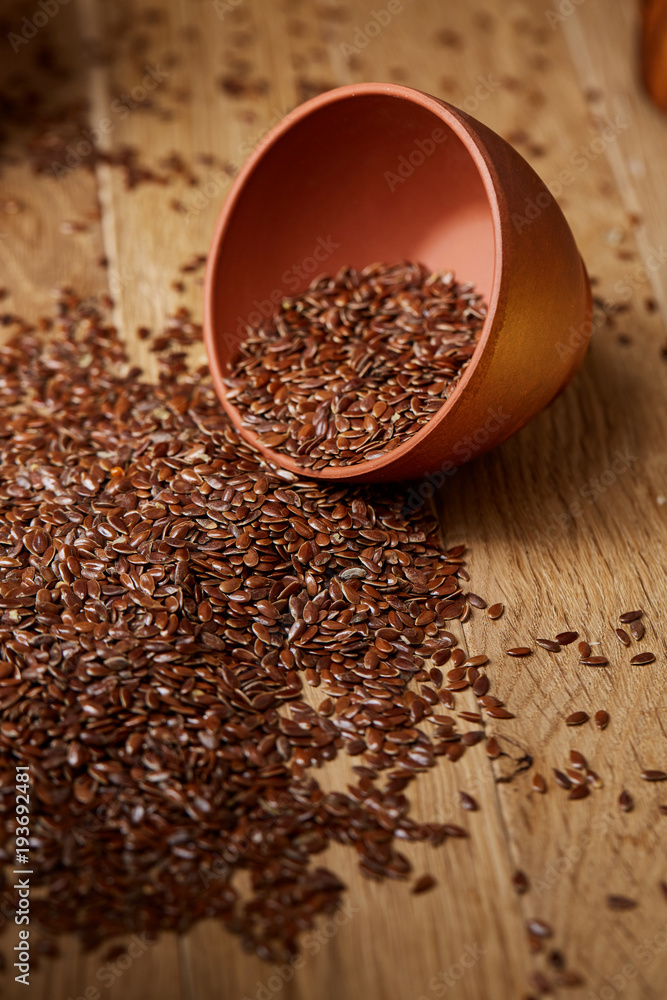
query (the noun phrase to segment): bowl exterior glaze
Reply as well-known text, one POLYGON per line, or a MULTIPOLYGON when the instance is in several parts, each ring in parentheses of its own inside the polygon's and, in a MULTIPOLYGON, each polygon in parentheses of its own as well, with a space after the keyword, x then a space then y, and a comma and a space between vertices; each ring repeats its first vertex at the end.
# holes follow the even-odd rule
POLYGON ((592 311, 590 284, 569 226, 550 192, 529 165, 505 140, 461 110, 411 88, 387 84, 361 84, 332 90, 298 107, 269 134, 238 175, 223 208, 214 237, 206 273, 204 333, 214 385, 238 432, 278 465, 295 472, 304 472, 291 458, 260 445, 226 395, 223 378, 243 332, 243 319, 265 313, 282 297, 308 286, 294 262, 306 262, 320 247, 318 273, 333 272, 346 263, 361 267, 375 260, 420 259, 433 269, 452 267, 461 280, 474 280, 487 299, 488 313, 477 351, 453 394, 424 427, 387 456, 348 467, 305 472, 310 477, 355 482, 402 480, 442 474, 495 446, 523 427, 563 390, 581 364, 590 338, 592 311))

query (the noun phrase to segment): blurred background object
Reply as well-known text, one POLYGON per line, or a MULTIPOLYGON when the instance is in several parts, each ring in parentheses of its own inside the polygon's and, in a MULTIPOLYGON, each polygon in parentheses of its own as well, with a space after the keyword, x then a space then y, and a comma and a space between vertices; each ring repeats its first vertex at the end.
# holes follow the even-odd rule
POLYGON ((643 81, 650 96, 656 105, 667 113, 667 0, 643 0, 643 15, 641 44, 643 81))

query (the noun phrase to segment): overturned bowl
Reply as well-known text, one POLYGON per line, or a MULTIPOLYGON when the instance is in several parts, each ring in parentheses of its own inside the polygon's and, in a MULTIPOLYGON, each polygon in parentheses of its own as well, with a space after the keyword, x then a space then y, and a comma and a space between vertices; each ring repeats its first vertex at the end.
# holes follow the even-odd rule
POLYGON ((337 88, 303 104, 283 119, 257 148, 235 180, 217 224, 206 272, 204 334, 214 386, 237 431, 276 465, 313 478, 358 482, 412 479, 430 474, 437 481, 457 466, 500 443, 531 420, 563 390, 579 367, 588 345, 592 319, 590 287, 586 271, 565 218, 545 185, 521 156, 498 135, 462 111, 420 91, 398 85, 370 83, 337 88), (386 455, 345 466, 304 469, 290 456, 262 445, 227 395, 224 379, 247 328, 271 316, 284 297, 305 290, 314 276, 350 265, 359 269, 375 261, 394 262, 405 259, 420 261, 433 270, 453 270, 459 280, 474 283, 489 307, 477 348, 460 381, 439 410, 406 441, 386 455))

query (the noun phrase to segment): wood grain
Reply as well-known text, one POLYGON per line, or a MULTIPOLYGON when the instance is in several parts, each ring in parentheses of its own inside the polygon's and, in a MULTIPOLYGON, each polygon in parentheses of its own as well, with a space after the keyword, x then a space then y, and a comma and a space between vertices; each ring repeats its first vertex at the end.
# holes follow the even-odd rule
MULTIPOLYGON (((571 996, 597 996, 627 977, 623 998, 663 998, 667 971, 665 903, 657 884, 667 873, 658 805, 667 793, 639 779, 642 767, 667 767, 667 707, 660 679, 665 668, 665 423, 667 268, 658 260, 667 207, 663 178, 667 125, 639 90, 635 62, 636 15, 633 0, 586 0, 571 16, 553 19, 560 3, 486 0, 472 8, 436 0, 407 0, 378 35, 364 30, 371 17, 367 0, 217 3, 168 0, 151 15, 151 5, 81 0, 56 16, 49 29, 74 71, 68 86, 89 98, 91 127, 111 121, 103 146, 110 153, 134 145, 142 162, 170 181, 127 190, 122 170, 99 163, 93 174, 79 168, 61 181, 34 177, 22 161, 5 171, 2 188, 26 206, 17 216, 2 215, 2 282, 13 290, 8 309, 35 315, 48 307, 48 288, 64 280, 91 293, 110 287, 132 356, 151 371, 152 359, 135 334, 141 324, 157 328, 182 304, 201 316, 201 286, 178 267, 206 249, 232 174, 269 127, 303 98, 338 84, 366 80, 404 81, 463 107, 514 143, 549 184, 563 206, 595 282, 598 310, 590 351, 580 376, 553 406, 511 442, 454 474, 437 500, 446 540, 468 542, 473 589, 508 608, 497 623, 478 611, 463 628, 466 646, 490 654, 495 689, 518 718, 495 725, 505 754, 492 766, 480 745, 455 766, 443 764, 411 787, 417 817, 464 822, 472 836, 435 851, 416 846, 410 853, 416 872, 433 872, 439 886, 424 897, 413 897, 407 884, 372 884, 361 878, 349 851, 336 846, 322 858, 349 886, 339 925, 324 925, 309 939, 300 968, 279 971, 241 953, 236 941, 209 921, 181 940, 165 935, 107 988, 98 978, 105 950, 82 958, 73 943, 34 974, 31 995, 50 1000, 77 996, 97 984, 103 997, 169 1000, 347 998, 509 1000, 531 993, 530 976, 547 963, 529 950, 523 923, 534 916, 554 925, 552 941, 588 982, 571 996), (609 656, 609 668, 580 668, 574 647, 512 661, 504 649, 572 627, 609 656), (552 767, 564 768, 570 748, 582 750, 605 784, 584 801, 570 802, 552 780, 552 767), (647 636, 641 645, 656 652, 656 664, 635 668, 610 630, 620 612, 636 605, 646 610, 647 636), (612 715, 608 730, 565 727, 568 712, 603 708, 612 715), (641 900, 635 911, 615 914, 604 903, 612 891, 641 900), (457 798, 461 788, 477 796, 481 811, 463 815, 457 798), (88 232, 65 237, 59 225, 71 218, 87 218, 88 232), (527 872, 532 888, 519 898, 510 884, 517 867, 527 872), (174 153, 180 154, 198 183, 162 164, 174 153), (145 94, 125 115, 114 101, 144 86, 145 94), (616 800, 625 787, 637 800, 634 812, 621 813, 616 800), (547 776, 547 795, 530 792, 535 769, 547 776), (92 46, 105 57, 88 67, 78 54, 92 46), (142 82, 151 68, 161 82, 148 92, 142 82), (240 61, 247 64, 240 93, 233 92, 240 61), (519 770, 524 755, 534 758, 532 771, 519 770), (108 261, 105 278, 96 261, 104 252, 108 261)), ((349 762, 336 760, 319 776, 324 788, 345 788, 349 762)), ((9 985, 7 997, 26 995, 9 985)))

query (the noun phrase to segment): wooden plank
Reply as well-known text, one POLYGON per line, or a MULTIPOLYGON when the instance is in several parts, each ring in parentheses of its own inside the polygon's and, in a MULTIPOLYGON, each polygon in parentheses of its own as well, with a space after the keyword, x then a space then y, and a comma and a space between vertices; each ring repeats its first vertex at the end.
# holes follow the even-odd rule
MULTIPOLYGON (((168 935, 134 962, 103 996, 184 998, 244 997, 432 999, 441 995, 508 1000, 527 993, 530 974, 545 967, 544 956, 530 954, 523 925, 530 916, 549 920, 571 967, 584 972, 594 997, 634 970, 622 996, 660 998, 667 971, 667 950, 655 942, 667 921, 657 884, 666 874, 660 850, 660 788, 640 781, 640 768, 667 766, 666 709, 659 682, 666 649, 657 627, 664 602, 664 411, 664 328, 660 312, 646 309, 649 296, 664 304, 664 271, 639 272, 652 242, 659 239, 660 184, 652 164, 663 148, 656 118, 638 93, 629 59, 632 2, 586 1, 568 21, 550 26, 548 0, 529 5, 490 0, 472 9, 426 0, 409 1, 376 33, 366 0, 352 0, 343 9, 309 0, 279 6, 255 0, 234 5, 164 3, 159 20, 142 5, 131 12, 96 0, 81 0, 77 12, 85 37, 103 43, 109 58, 93 68, 91 125, 110 120, 103 147, 111 153, 133 144, 142 163, 170 179, 167 186, 146 182, 127 192, 121 170, 99 165, 94 178, 79 171, 60 182, 34 182, 19 164, 15 183, 35 212, 4 264, 21 301, 35 301, 54 280, 69 280, 95 291, 100 278, 89 262, 102 251, 100 231, 56 238, 57 225, 100 198, 104 247, 113 279, 117 317, 135 359, 152 370, 152 359, 134 333, 139 325, 158 326, 182 303, 200 315, 200 286, 186 275, 184 292, 172 287, 180 265, 206 248, 231 175, 270 124, 315 90, 366 78, 407 82, 462 106, 515 143, 559 195, 603 300, 625 308, 598 325, 583 371, 565 395, 516 439, 453 476, 439 500, 447 540, 469 542, 473 589, 508 606, 498 623, 477 612, 465 627, 467 647, 490 654, 494 688, 519 717, 496 726, 513 758, 529 752, 550 783, 545 797, 530 792, 530 779, 505 757, 492 767, 477 746, 456 767, 443 764, 411 787, 416 817, 460 822, 459 789, 475 794, 481 811, 463 816, 472 837, 434 851, 416 846, 410 853, 417 871, 433 872, 439 886, 419 899, 404 884, 376 885, 361 879, 349 851, 336 846, 322 858, 349 886, 339 926, 323 924, 309 941, 301 968, 281 972, 241 953, 237 941, 212 922, 202 923, 181 942, 168 935), (574 648, 517 662, 502 652, 520 636, 530 644, 567 626, 602 644, 612 664, 604 670, 579 668, 574 648), (634 669, 609 629, 617 614, 636 604, 647 611, 647 641, 659 661, 634 669), (565 766, 572 746, 584 752, 605 783, 583 802, 569 802, 552 781, 551 768, 565 766), (576 709, 610 711, 610 729, 566 728, 564 716, 576 709), (638 909, 618 915, 604 906, 609 891, 642 899, 638 909), (509 880, 516 867, 525 870, 533 885, 518 898, 509 880), (628 123, 600 145, 600 129, 628 111, 628 123), (622 814, 616 800, 623 786, 637 799, 634 813, 622 814), (162 161, 180 152, 197 185, 162 161), (124 115, 114 100, 141 87, 130 99, 137 105, 124 115)), ((96 980, 105 950, 83 959, 68 945, 64 957, 35 979, 40 996, 77 996, 96 980)), ((318 775, 324 788, 345 788, 350 761, 335 761, 318 775)))

